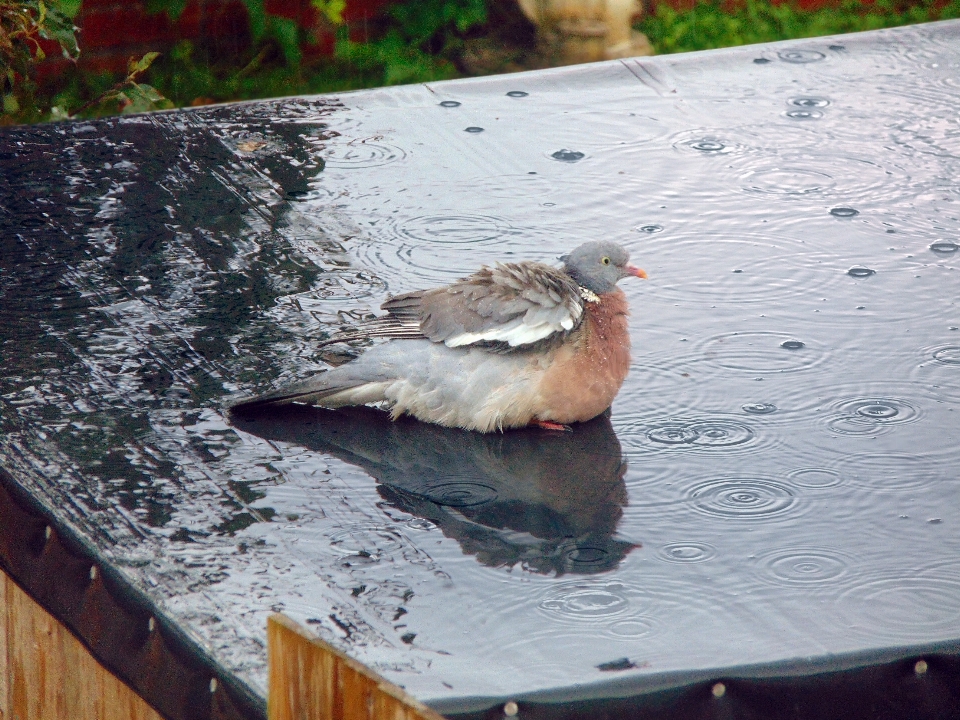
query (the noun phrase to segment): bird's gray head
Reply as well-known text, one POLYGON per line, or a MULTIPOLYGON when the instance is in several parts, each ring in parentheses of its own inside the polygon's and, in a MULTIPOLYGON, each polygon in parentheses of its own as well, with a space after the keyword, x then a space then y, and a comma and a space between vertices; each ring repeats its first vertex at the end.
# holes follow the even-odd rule
POLYGON ((608 241, 592 241, 580 245, 567 255, 560 257, 564 264, 564 270, 581 286, 599 295, 612 291, 620 279, 628 276, 647 277, 644 271, 629 264, 629 253, 621 245, 608 241))

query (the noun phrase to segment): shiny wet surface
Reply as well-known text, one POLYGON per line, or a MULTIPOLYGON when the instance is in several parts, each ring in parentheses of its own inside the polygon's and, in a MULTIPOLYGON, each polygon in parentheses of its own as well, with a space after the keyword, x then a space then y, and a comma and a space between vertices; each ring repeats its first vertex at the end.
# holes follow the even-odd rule
POLYGON ((939 643, 960 638, 960 483, 960 250, 960 24, 946 23, 878 33, 474 80, 62 125, 4 129, 0 135, 0 315, 2 464, 86 536, 228 669, 265 691, 264 618, 282 609, 425 700, 444 708, 472 707, 462 698, 596 692, 574 686, 615 680, 639 689, 668 673, 762 664, 939 643), (622 241, 651 279, 621 283, 632 303, 633 366, 610 415, 564 434, 530 430, 486 437, 404 421, 393 424, 374 411, 329 412, 302 409, 229 419, 226 403, 345 361, 363 348, 314 347, 312 341, 372 313, 387 295, 447 282, 495 260, 552 259, 587 238, 622 241))

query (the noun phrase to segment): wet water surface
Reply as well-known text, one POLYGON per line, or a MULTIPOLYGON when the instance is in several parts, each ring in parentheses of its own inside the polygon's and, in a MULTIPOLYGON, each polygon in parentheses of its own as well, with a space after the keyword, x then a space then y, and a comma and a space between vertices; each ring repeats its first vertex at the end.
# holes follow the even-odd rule
POLYGON ((265 618, 281 609, 437 708, 463 709, 539 692, 566 697, 604 693, 602 682, 642 689, 673 673, 781 663, 945 643, 960 636, 960 121, 960 24, 953 22, 876 33, 453 82, 0 131, 0 353, 0 457, 3 467, 75 527, 228 670, 265 693, 265 618), (390 294, 448 282, 494 260, 551 260, 583 241, 600 237, 623 242, 651 279, 621 284, 632 305, 633 368, 610 414, 563 434, 529 430, 486 436, 388 419, 378 411, 289 410, 229 419, 226 403, 350 360, 363 345, 316 347, 315 341, 365 318, 390 294))

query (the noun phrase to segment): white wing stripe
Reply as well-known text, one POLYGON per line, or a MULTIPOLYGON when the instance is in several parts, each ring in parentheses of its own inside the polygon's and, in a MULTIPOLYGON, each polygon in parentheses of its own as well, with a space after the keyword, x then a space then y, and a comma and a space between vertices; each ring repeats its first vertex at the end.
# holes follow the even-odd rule
MULTIPOLYGON (((541 323, 534 325, 528 325, 521 322, 517 322, 475 333, 465 333, 446 339, 445 344, 450 347, 456 347, 481 342, 505 342, 512 347, 532 343, 544 339, 557 332, 561 332, 566 329, 563 324, 541 323)), ((570 324, 572 328, 572 320, 567 320, 570 324)))

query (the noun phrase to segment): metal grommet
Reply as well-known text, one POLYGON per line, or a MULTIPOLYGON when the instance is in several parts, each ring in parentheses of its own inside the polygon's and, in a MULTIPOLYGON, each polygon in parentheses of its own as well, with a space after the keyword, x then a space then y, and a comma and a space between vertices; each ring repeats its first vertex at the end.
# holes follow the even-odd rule
POLYGON ((724 696, 726 692, 726 687, 723 682, 718 682, 712 686, 711 690, 712 694, 716 698, 720 698, 724 696))

